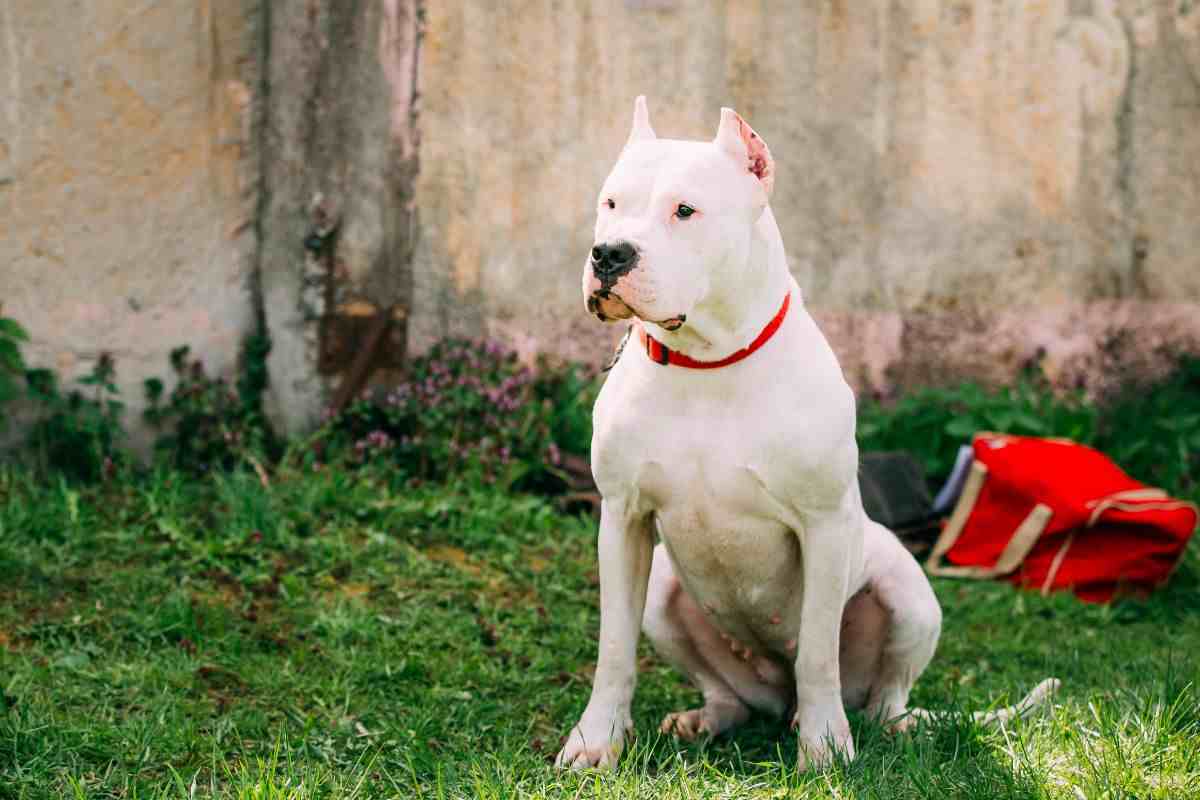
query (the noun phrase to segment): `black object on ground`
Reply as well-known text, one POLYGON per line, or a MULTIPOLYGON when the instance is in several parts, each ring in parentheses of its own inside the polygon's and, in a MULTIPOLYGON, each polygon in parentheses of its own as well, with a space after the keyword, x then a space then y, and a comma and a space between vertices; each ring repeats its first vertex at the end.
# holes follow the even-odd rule
POLYGON ((869 517, 894 531, 912 552, 919 553, 929 548, 939 529, 938 522, 941 516, 933 511, 933 501, 920 463, 911 453, 899 452, 869 452, 861 455, 860 472, 860 489, 865 510, 869 517))

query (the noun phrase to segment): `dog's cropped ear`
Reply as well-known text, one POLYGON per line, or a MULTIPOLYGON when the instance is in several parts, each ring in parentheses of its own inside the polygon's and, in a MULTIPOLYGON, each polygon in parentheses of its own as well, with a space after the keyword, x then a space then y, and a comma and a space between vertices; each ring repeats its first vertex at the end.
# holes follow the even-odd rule
POLYGON ((765 142, 736 112, 729 108, 722 108, 720 125, 714 143, 738 160, 746 162, 748 171, 757 177, 768 196, 773 188, 775 173, 774 161, 765 142))
POLYGON ((633 123, 625 148, 639 141, 656 139, 657 137, 650 123, 645 95, 639 95, 635 101, 633 123))

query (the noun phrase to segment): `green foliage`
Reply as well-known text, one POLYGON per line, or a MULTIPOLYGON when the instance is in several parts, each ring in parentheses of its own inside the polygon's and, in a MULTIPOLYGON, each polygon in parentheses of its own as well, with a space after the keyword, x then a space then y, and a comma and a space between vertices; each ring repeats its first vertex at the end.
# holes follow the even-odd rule
POLYGON ((1200 494, 1200 358, 1188 357, 1179 360, 1175 369, 1164 378, 1156 382, 1129 384, 1101 409, 1093 445, 1107 453, 1133 476, 1145 482, 1190 495, 1200 494))
MULTIPOLYGON (((446 339, 409 364, 405 381, 383 397, 359 397, 296 452, 308 468, 325 464, 358 465, 378 461, 390 465, 401 479, 441 482, 450 479, 553 494, 580 480, 564 470, 564 455, 586 457, 590 447, 592 406, 601 384, 596 372, 577 364, 551 364, 543 359, 535 370, 524 367, 513 352, 494 341, 446 339)), ((1100 448, 1135 477, 1152 484, 1194 492, 1200 470, 1200 359, 1184 358, 1173 373, 1151 385, 1134 384, 1102 405, 1090 404, 1079 393, 1057 394, 1036 373, 1027 373, 1011 386, 991 390, 972 383, 913 391, 888 404, 866 399, 859 407, 858 432, 861 450, 909 450, 921 458, 932 481, 947 475, 958 447, 979 431, 1066 437, 1100 448)), ((155 446, 171 465, 193 472, 230 468, 250 457, 265 463, 279 457, 283 447, 265 418, 261 405, 268 383, 266 360, 271 345, 265 336, 245 340, 236 384, 208 375, 186 346, 172 351, 169 363, 176 379, 169 396, 161 379, 146 380, 147 420, 162 432, 155 446)), ((23 372, 29 395, 42 413, 29 439, 41 464, 79 479, 95 479, 122 461, 120 416, 111 358, 103 356, 82 384, 94 391, 62 393, 52 372, 25 369, 19 346, 27 337, 14 321, 0 318, 0 405, 20 395, 23 372)))
POLYGON ((124 434, 121 423, 124 406, 117 398, 119 393, 115 383, 115 364, 110 354, 102 353, 97 359, 90 373, 77 381, 88 390, 62 391, 53 372, 41 368, 26 372, 29 394, 39 413, 29 432, 28 445, 42 471, 59 473, 73 480, 92 481, 109 477, 118 466, 129 461, 123 448, 124 434))
POLYGON ((386 458, 409 477, 427 482, 463 478, 508 488, 550 490, 565 483, 560 472, 563 451, 585 455, 590 442, 591 406, 599 386, 595 378, 577 366, 531 370, 520 363, 515 353, 494 341, 446 339, 410 363, 406 380, 382 398, 361 397, 326 425, 313 444, 307 459, 314 465, 346 453, 351 464, 386 458))
POLYGON ((950 388, 929 388, 907 393, 891 404, 868 400, 859 406, 858 435, 861 450, 908 450, 921 457, 932 480, 947 476, 959 446, 967 443, 977 431, 1069 438, 1101 450, 1137 479, 1187 493, 1194 490, 1200 463, 1200 358, 1183 358, 1173 372, 1155 383, 1131 385, 1115 398, 1097 406, 1077 394, 1057 395, 1044 381, 1028 373, 1012 386, 991 390, 969 382, 950 388))
MULTIPOLYGON (((25 445, 37 465, 44 473, 55 472, 75 481, 93 481, 111 475, 118 467, 133 462, 124 446, 123 407, 115 381, 115 364, 110 354, 101 353, 90 373, 77 382, 84 388, 64 391, 55 372, 45 369, 27 369, 19 347, 29 337, 15 321, 0 317, 0 407, 20 397, 28 398, 33 420, 25 445)), ((228 469, 252 453, 265 459, 277 456, 281 448, 262 411, 262 399, 267 387, 266 357, 271 346, 267 337, 251 336, 244 343, 236 391, 229 388, 224 380, 207 376, 199 360, 190 359, 187 346, 172 351, 169 361, 178 381, 165 402, 161 379, 146 380, 145 388, 149 406, 144 417, 164 432, 156 446, 174 466, 194 471, 215 467, 228 469)), ((0 429, 7 419, 0 415, 0 429)))
POLYGON ((194 472, 212 468, 227 469, 242 461, 248 455, 267 459, 277 453, 279 444, 262 409, 262 401, 268 384, 266 361, 271 346, 268 337, 255 335, 248 337, 243 344, 239 375, 234 388, 224 378, 208 376, 200 360, 191 358, 189 347, 183 346, 170 351, 169 363, 176 379, 174 388, 164 402, 164 383, 158 378, 147 379, 144 386, 148 406, 143 417, 162 433, 156 442, 156 450, 173 465, 194 472))
POLYGON ((544 360, 539 365, 534 385, 536 396, 545 407, 548 403, 549 418, 548 422, 553 442, 564 452, 585 456, 590 453, 592 433, 592 409, 603 382, 596 370, 574 362, 558 365, 553 365, 544 360))
MULTIPOLYGON (((809 776, 795 773, 796 741, 781 724, 761 719, 715 741, 686 744, 655 734, 661 716, 701 701, 684 680, 643 644, 635 721, 638 736, 613 774, 558 773, 546 763, 586 703, 598 621, 593 521, 559 514, 545 499, 504 489, 554 490, 562 454, 586 455, 598 380, 578 366, 526 368, 496 343, 447 341, 412 363, 407 382, 377 402, 359 399, 303 446, 302 470, 285 458, 267 475, 239 462, 277 448, 261 414, 267 342, 248 340, 235 388, 208 376, 184 347, 171 356, 178 383, 168 398, 160 381, 146 386, 167 458, 153 469, 110 481, 50 480, 0 465, 0 798, 115 797, 175 798, 618 797, 1172 798, 1200 796, 1200 539, 1168 586, 1142 603, 1085 606, 1067 594, 1043 598, 999 583, 933 581, 946 616, 938 654, 914 691, 914 703, 947 715, 911 736, 887 736, 874 721, 852 714, 858 759, 809 776), (1049 674, 1065 681, 1053 711, 997 729, 979 728, 966 713, 1012 699, 1049 674), (357 469, 314 469, 320 460, 357 469)), ((1065 436, 1098 446, 1134 475, 1180 495, 1200 496, 1200 360, 1191 359, 1162 381, 1131 387, 1099 408, 1029 377, 998 391, 971 385, 915 392, 890 405, 863 403, 858 426, 863 449, 909 449, 922 457, 935 478, 947 471, 956 448, 978 430, 1065 436)), ((101 477, 119 461, 120 416, 111 358, 100 358, 80 390, 63 395, 52 372, 24 370, 19 327, 1 322, 0 379, 21 392, 22 379, 43 413, 30 438, 44 465, 78 479, 101 477)))
POLYGON ((891 404, 868 400, 860 404, 857 430, 861 450, 909 450, 923 459, 929 476, 940 479, 949 473, 959 446, 968 443, 975 432, 986 431, 1036 436, 1057 436, 1087 442, 1094 438, 1097 422, 1097 409, 1077 396, 1058 397, 1045 383, 1026 373, 1015 385, 991 390, 970 382, 947 388, 925 388, 904 394, 891 404))
MULTIPOLYGON (((27 332, 14 320, 0 316, 0 412, 6 406, 22 394, 26 368, 20 346, 29 339, 27 332)), ((6 427, 8 417, 0 413, 0 431, 6 427)))
MULTIPOLYGON (((171 360, 180 381, 169 399, 157 386, 158 423, 173 427, 167 458, 153 469, 108 482, 53 481, 2 465, 0 471, 0 797, 665 797, 1035 797, 1200 797, 1200 563, 1195 543, 1170 584, 1144 602, 1093 607, 1064 594, 1045 598, 998 583, 933 581, 946 616, 938 654, 914 690, 914 703, 948 715, 911 736, 888 737, 872 719, 851 715, 858 759, 809 776, 795 773, 796 740, 778 723, 760 719, 717 741, 686 744, 655 734, 661 716, 701 701, 685 680, 642 645, 635 721, 638 734, 615 773, 583 776, 557 772, 546 763, 586 702, 598 623, 593 521, 559 514, 546 499, 505 489, 554 490, 554 452, 586 454, 597 377, 577 366, 525 368, 495 343, 449 341, 412 363, 407 383, 377 402, 357 401, 302 448, 301 468, 284 458, 266 475, 238 461, 265 446, 258 419, 265 382, 265 344, 248 342, 236 390, 208 376, 183 348, 171 360), (1012 699, 1049 674, 1065 682, 1053 711, 998 729, 979 728, 965 714, 1012 699), (355 469, 313 469, 318 459, 355 469)), ((1101 447, 1137 477, 1197 497, 1200 361, 1190 360, 1161 382, 1132 387, 1101 407, 1055 393, 1032 377, 993 392, 971 385, 913 393, 888 406, 864 402, 859 420, 863 449, 908 448, 923 457, 935 477, 976 429, 1071 437, 1101 447)), ((110 359, 103 358, 73 397, 63 397, 50 372, 31 372, 28 381, 46 413, 43 446, 75 441, 74 458, 92 459, 117 443, 107 432, 120 419, 110 359)))
MULTIPOLYGON (((77 382, 85 388, 63 392, 54 373, 45 369, 28 369, 19 346, 28 341, 28 333, 14 320, 0 316, 0 409, 20 398, 30 399, 35 417, 26 440, 27 447, 42 470, 57 472, 74 480, 95 480, 109 475, 127 459, 121 448, 124 435, 121 426, 123 404, 117 399, 118 391, 115 385, 115 366, 110 354, 102 353, 97 359, 90 373, 77 382)), ((7 426, 7 416, 0 412, 0 431, 7 426)))

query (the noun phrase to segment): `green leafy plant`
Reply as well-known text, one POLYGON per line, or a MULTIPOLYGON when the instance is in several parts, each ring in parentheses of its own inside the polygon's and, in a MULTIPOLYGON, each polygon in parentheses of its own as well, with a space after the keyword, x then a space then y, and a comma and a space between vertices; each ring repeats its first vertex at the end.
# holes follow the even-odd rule
POLYGON ((351 463, 388 458, 413 479, 438 481, 462 477, 504 487, 550 491, 567 483, 561 469, 564 452, 586 454, 590 436, 590 412, 598 386, 595 377, 576 365, 554 368, 543 362, 537 371, 521 365, 515 353, 495 341, 446 339, 410 363, 406 380, 382 398, 362 397, 331 419, 308 456, 312 464, 335 457, 340 448, 348 449, 351 463))
POLYGON ((858 436, 861 450, 908 450, 921 457, 931 478, 940 479, 949 473, 959 446, 968 443, 975 432, 988 431, 1035 436, 1058 436, 1088 442, 1094 438, 1097 422, 1097 409, 1077 395, 1059 396, 1042 380, 1028 373, 1011 386, 991 390, 970 382, 947 388, 924 388, 904 395, 891 404, 872 400, 861 403, 858 420, 858 436))
MULTIPOLYGON (((28 335, 21 325, 12 319, 0 316, 0 409, 23 394, 26 368, 20 345, 28 340, 28 335)), ((0 430, 4 429, 7 423, 7 417, 0 413, 0 430)))
POLYGON ((1195 491, 1200 470, 1200 358, 1183 357, 1169 376, 1153 382, 1135 382, 1102 403, 1091 403, 1078 393, 1058 394, 1043 380, 1028 373, 1011 386, 991 390, 970 382, 947 388, 929 388, 907 393, 891 404, 868 400, 861 404, 857 423, 861 450, 908 450, 923 459, 928 477, 938 481, 948 474, 959 446, 969 443, 973 434, 980 431, 1069 438, 1103 451, 1132 476, 1145 482, 1186 492, 1195 491))
POLYGON ((183 346, 171 351, 169 361, 177 381, 169 396, 164 396, 164 382, 157 378, 148 379, 144 385, 148 405, 143 417, 162 433, 156 442, 156 450, 178 468, 199 472, 212 468, 229 469, 249 455, 265 458, 273 457, 278 452, 278 441, 262 409, 262 399, 268 385, 266 359, 270 349, 269 338, 256 335, 247 338, 243 344, 239 376, 234 386, 219 376, 210 376, 199 359, 192 358, 189 347, 183 346))
POLYGON ((585 456, 590 452, 592 432, 592 409, 602 384, 598 371, 576 362, 553 364, 542 358, 535 373, 534 392, 536 397, 548 410, 551 439, 562 452, 585 456))
POLYGON ((1200 358, 1184 356, 1178 359, 1174 370, 1158 381, 1128 384, 1102 407, 1093 444, 1107 453, 1134 477, 1157 486, 1172 487, 1177 491, 1194 495, 1200 492, 1200 358))
POLYGON ((115 363, 109 353, 101 353, 91 371, 78 382, 88 389, 63 392, 54 373, 45 369, 27 370, 26 377, 30 396, 41 413, 31 428, 28 439, 29 447, 43 470, 59 472, 73 479, 89 481, 109 476, 120 465, 129 461, 123 447, 124 434, 120 421, 125 407, 118 399, 119 391, 115 383, 115 363))

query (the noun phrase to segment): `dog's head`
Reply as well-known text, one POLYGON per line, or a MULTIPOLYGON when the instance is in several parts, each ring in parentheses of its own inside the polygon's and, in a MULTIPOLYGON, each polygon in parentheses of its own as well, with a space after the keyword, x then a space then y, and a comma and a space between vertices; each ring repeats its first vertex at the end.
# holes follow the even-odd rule
POLYGON ((635 316, 673 331, 686 324, 687 315, 714 290, 736 280, 748 261, 753 228, 766 207, 774 179, 775 164, 765 143, 735 111, 723 107, 716 138, 706 142, 659 139, 651 126, 644 97, 637 97, 630 137, 598 196, 594 243, 583 272, 583 293, 588 310, 605 322, 635 316))

